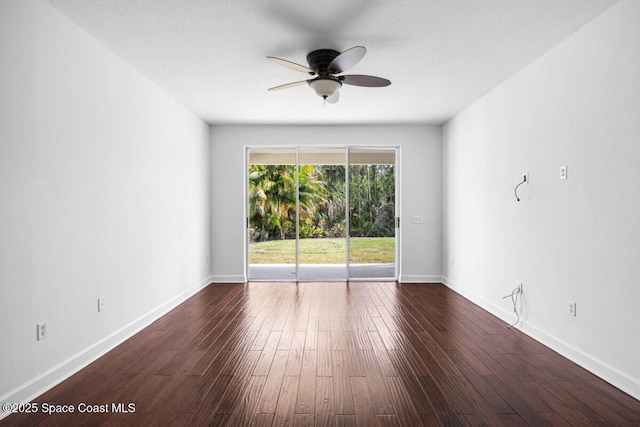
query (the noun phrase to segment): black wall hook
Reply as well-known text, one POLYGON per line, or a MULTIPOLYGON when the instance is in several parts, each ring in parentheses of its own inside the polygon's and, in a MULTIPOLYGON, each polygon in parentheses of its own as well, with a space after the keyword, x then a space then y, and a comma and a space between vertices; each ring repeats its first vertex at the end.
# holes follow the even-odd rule
POLYGON ((523 177, 523 181, 516 185, 514 189, 514 193, 517 201, 518 201, 519 203, 520 199, 517 192, 518 188, 519 187, 523 184, 527 183, 527 174, 524 174, 523 177))

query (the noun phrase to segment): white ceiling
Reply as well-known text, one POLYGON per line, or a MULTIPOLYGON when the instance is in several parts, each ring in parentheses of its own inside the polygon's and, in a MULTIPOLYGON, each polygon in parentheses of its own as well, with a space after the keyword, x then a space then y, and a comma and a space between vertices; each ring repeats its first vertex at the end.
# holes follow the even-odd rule
POLYGON ((566 38, 618 0, 605 0, 248 0, 48 0, 56 7, 118 55, 209 123, 216 124, 299 124, 442 123, 566 38), (370 74, 390 79, 393 85, 383 88, 342 87, 340 103, 327 105, 306 85, 269 93, 268 87, 305 79, 307 75, 271 63, 264 58, 270 55, 306 65, 306 54, 313 49, 328 48, 342 51, 357 45, 365 46, 368 51, 363 60, 345 74, 370 74))

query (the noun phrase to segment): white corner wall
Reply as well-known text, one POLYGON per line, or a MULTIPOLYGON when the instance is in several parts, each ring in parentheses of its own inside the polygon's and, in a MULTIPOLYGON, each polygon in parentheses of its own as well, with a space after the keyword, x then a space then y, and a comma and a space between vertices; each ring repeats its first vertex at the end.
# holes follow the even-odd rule
POLYGON ((209 283, 210 217, 209 126, 77 27, 44 0, 2 0, 0 10, 0 214, 0 402, 20 402, 32 398, 91 361, 209 283), (36 323, 48 322, 48 338, 36 342, 36 323), (97 298, 105 298, 105 311, 98 313, 97 298))
POLYGON ((639 198, 640 160, 640 1, 623 0, 443 126, 444 233, 443 252, 445 283, 509 322, 515 321, 510 299, 501 298, 523 282, 522 330, 639 399, 640 395, 640 341, 638 337, 640 289, 640 203, 639 198), (531 181, 519 189, 521 201, 516 203, 514 188, 526 171, 531 181), (568 316, 568 301, 577 302, 577 317, 568 316), (568 180, 558 179, 561 165, 568 165, 568 180))
POLYGON ((213 126, 211 132, 211 159, 213 192, 212 205, 212 271, 216 282, 244 282, 244 255, 245 194, 244 147, 261 145, 274 146, 328 146, 332 145, 400 146, 400 206, 401 226, 400 237, 401 253, 400 282, 418 282, 441 281, 441 226, 441 128, 437 126, 213 126), (411 224, 411 215, 423 215, 423 224, 411 224))

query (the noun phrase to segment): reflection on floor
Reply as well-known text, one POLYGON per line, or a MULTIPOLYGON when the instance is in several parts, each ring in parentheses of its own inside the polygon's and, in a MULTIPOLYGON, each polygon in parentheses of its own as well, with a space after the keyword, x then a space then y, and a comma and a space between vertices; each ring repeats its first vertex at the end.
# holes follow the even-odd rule
MULTIPOLYGON (((299 266, 299 280, 305 281, 306 280, 318 281, 329 280, 343 280, 347 277, 345 264, 305 264, 299 266)), ((295 264, 249 264, 249 280, 283 280, 288 281, 296 279, 295 274, 295 264)), ((391 263, 386 264, 350 264, 349 269, 349 277, 352 279, 374 279, 395 280, 395 265, 391 263)))

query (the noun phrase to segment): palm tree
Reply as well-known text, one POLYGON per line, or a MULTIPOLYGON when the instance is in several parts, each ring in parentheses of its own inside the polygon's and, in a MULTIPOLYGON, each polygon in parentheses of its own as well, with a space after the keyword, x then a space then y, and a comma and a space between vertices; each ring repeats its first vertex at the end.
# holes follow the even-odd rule
POLYGON ((326 201, 322 204, 320 212, 326 222, 327 229, 330 229, 337 224, 344 224, 345 220, 345 166, 341 165, 325 165, 319 168, 319 179, 323 181, 328 194, 326 201))
POLYGON ((314 166, 310 165, 301 165, 299 168, 300 171, 298 180, 299 190, 299 201, 300 217, 305 218, 312 217, 316 212, 319 204, 325 202, 327 193, 324 182, 318 179, 314 166))
POLYGON ((266 240, 279 232, 281 240, 286 238, 286 224, 295 220, 296 192, 296 175, 299 176, 299 204, 300 216, 305 218, 312 217, 317 209, 317 205, 325 200, 326 191, 323 182, 317 179, 313 166, 299 166, 300 173, 297 174, 294 167, 290 165, 251 165, 249 176, 250 221, 251 225, 259 230, 258 240, 262 241, 266 240))

